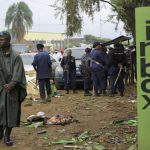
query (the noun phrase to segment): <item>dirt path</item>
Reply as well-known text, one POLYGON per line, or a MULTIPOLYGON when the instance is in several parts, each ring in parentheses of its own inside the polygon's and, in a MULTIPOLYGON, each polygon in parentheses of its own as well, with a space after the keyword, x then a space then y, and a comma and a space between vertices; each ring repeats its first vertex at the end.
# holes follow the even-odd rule
MULTIPOLYGON (((86 131, 90 131, 91 134, 99 134, 95 138, 88 139, 76 144, 86 148, 80 148, 86 150, 95 149, 91 148, 94 143, 98 143, 103 146, 108 150, 126 150, 130 147, 136 145, 136 127, 132 127, 128 125, 121 125, 117 123, 117 121, 135 119, 136 115, 136 102, 134 101, 136 98, 136 90, 135 86, 128 86, 124 97, 120 97, 118 96, 111 98, 107 96, 93 97, 83 97, 83 91, 78 91, 78 94, 69 94, 62 97, 56 97, 52 98, 52 102, 47 104, 39 104, 35 103, 30 106, 25 105, 29 102, 26 100, 22 105, 22 114, 21 121, 26 123, 26 118, 31 115, 41 111, 45 112, 46 116, 53 116, 57 114, 67 115, 71 115, 74 119, 78 119, 79 123, 73 123, 63 126, 57 125, 53 126, 51 125, 42 127, 34 128, 29 128, 22 126, 13 130, 12 137, 14 141, 14 146, 11 148, 6 147, 3 143, 3 141, 0 141, 0 150, 14 149, 15 150, 43 150, 48 149, 52 150, 65 149, 63 145, 50 145, 52 141, 62 140, 69 140, 73 138, 77 139, 77 136, 86 131), (48 132, 45 134, 37 134, 37 132, 42 130, 46 130, 48 132)), ((31 92, 27 97, 36 97, 37 90, 33 89, 31 91, 31 87, 27 89, 31 92)), ((60 93, 64 93, 64 91, 59 91, 60 93)))

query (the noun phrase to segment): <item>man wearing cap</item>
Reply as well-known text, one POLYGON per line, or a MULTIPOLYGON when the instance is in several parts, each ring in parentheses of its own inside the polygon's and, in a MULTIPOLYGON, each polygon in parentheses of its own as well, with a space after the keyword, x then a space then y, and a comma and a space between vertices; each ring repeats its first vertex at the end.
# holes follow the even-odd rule
POLYGON ((3 31, 1 32, 0 33, 0 139, 4 138, 4 143, 8 146, 12 146, 13 144, 12 140, 10 138, 11 132, 13 127, 19 126, 20 122, 21 108, 21 104, 22 102, 25 98, 27 94, 26 91, 26 81, 24 69, 21 57, 13 51, 10 43, 11 37, 8 31, 3 31))
POLYGON ((66 90, 66 94, 69 94, 70 85, 70 83, 73 90, 73 93, 77 93, 76 88, 76 66, 75 59, 72 55, 71 56, 72 52, 69 48, 66 52, 66 56, 63 56, 61 63, 62 64, 60 64, 63 69, 64 73, 64 90, 66 90))
POLYGON ((40 44, 37 44, 38 55, 37 53, 34 57, 33 63, 32 64, 37 74, 37 79, 39 84, 39 88, 40 96, 41 100, 39 100, 43 103, 46 103, 51 101, 51 86, 50 82, 51 72, 51 67, 52 63, 51 62, 50 55, 47 53, 49 52, 43 51, 44 45, 39 43, 40 44), (45 93, 45 92, 45 88, 47 92, 47 99, 45 93))
POLYGON ((95 96, 99 96, 99 94, 101 94, 105 95, 106 93, 106 87, 103 83, 102 81, 104 77, 105 79, 105 69, 104 71, 105 66, 107 63, 104 56, 102 52, 102 47, 100 43, 98 42, 94 42, 93 47, 93 49, 90 55, 91 59, 91 63, 92 61, 91 65, 92 77, 94 89, 94 92, 95 96))

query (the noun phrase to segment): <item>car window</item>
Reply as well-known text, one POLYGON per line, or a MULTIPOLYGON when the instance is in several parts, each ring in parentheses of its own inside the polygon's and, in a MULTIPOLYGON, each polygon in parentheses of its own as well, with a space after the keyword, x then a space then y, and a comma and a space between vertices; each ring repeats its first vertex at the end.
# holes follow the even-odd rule
MULTIPOLYGON (((82 49, 78 49, 72 48, 74 49, 70 48, 72 51, 72 56, 73 56, 77 59, 82 59, 80 58, 84 55, 82 54, 85 54, 85 49, 84 48, 82 49)), ((65 55, 66 53, 67 48, 64 53, 65 55)))

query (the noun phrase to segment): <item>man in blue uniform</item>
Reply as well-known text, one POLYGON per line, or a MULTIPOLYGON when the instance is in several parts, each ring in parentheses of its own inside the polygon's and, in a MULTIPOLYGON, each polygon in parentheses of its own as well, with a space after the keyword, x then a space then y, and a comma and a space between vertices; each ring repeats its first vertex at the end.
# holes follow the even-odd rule
POLYGON ((81 61, 80 70, 83 76, 84 80, 84 96, 91 96, 93 95, 89 92, 89 88, 91 81, 91 77, 90 62, 90 55, 91 49, 90 48, 86 48, 85 51, 86 54, 83 55, 81 59, 81 61))
POLYGON ((104 84, 103 86, 102 81, 105 76, 105 65, 107 64, 103 53, 102 52, 102 47, 100 43, 98 42, 94 42, 93 47, 94 48, 91 53, 90 55, 91 59, 91 66, 92 76, 93 84, 94 88, 95 96, 99 96, 99 94, 104 93, 102 94, 106 94, 106 90, 104 84))
POLYGON ((37 79, 39 83, 39 88, 41 100, 42 103, 50 102, 51 100, 51 87, 50 83, 51 69, 51 63, 52 65, 51 61, 50 56, 48 53, 48 52, 43 51, 44 45, 42 44, 37 44, 38 55, 37 53, 35 56, 32 64, 37 74, 37 79), (47 94, 47 98, 46 100, 45 89, 46 88, 47 94))
POLYGON ((116 91, 117 86, 120 93, 120 96, 123 96, 124 94, 124 88, 125 90, 123 78, 124 78, 125 71, 124 70, 125 65, 126 67, 127 62, 127 58, 125 53, 124 52, 124 48, 122 44, 121 44, 118 43, 114 45, 114 49, 110 52, 109 56, 108 65, 108 74, 110 81, 110 95, 111 97, 114 96, 114 95, 116 91))
POLYGON ((107 48, 106 47, 102 45, 102 51, 101 49, 102 56, 103 56, 105 61, 104 72, 104 77, 102 79, 101 86, 103 90, 102 89, 101 96, 105 96, 106 95, 107 81, 107 75, 108 71, 107 73, 108 69, 107 71, 108 59, 107 48))
POLYGON ((75 59, 72 55, 71 57, 72 52, 69 48, 66 53, 67 56, 63 56, 61 63, 62 64, 60 64, 63 69, 64 73, 64 90, 66 90, 66 94, 70 94, 69 93, 70 83, 73 90, 73 93, 77 93, 76 88, 76 66, 75 59))

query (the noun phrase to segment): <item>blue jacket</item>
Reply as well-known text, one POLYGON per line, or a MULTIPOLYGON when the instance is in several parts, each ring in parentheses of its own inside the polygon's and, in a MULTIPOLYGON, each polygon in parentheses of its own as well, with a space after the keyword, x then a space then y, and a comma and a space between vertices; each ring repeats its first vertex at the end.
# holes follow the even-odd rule
POLYGON ((103 67, 101 67, 106 65, 106 60, 107 62, 105 54, 102 52, 100 51, 102 50, 95 49, 91 51, 93 52, 90 53, 90 57, 94 60, 100 63, 102 65, 97 64, 93 62, 92 63, 91 67, 92 71, 103 71, 103 67))
POLYGON ((50 56, 48 53, 48 52, 43 51, 39 51, 39 53, 34 56, 34 59, 32 64, 35 69, 37 73, 37 79, 43 79, 50 78, 51 74, 51 63, 52 65, 51 61, 50 56))

